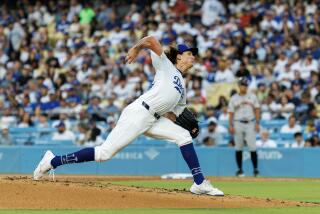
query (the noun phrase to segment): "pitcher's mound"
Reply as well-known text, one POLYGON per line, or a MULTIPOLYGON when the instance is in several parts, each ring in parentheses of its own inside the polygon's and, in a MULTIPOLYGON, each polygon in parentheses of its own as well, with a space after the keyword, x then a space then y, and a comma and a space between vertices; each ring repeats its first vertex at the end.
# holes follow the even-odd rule
MULTIPOLYGON (((155 188, 148 188, 121 186, 108 183, 108 181, 117 180, 126 180, 131 179, 126 177, 88 176, 60 176, 54 181, 45 180, 43 181, 33 181, 30 176, 1 176, 0 179, 0 209, 85 209, 92 208, 96 209, 119 208, 231 208, 254 207, 272 207, 301 206, 316 205, 309 203, 297 202, 268 199, 261 199, 250 197, 227 195, 223 197, 203 196, 192 195, 188 190, 174 190, 155 188)), ((150 180, 159 178, 141 177, 130 178, 135 179, 141 179, 150 180)))

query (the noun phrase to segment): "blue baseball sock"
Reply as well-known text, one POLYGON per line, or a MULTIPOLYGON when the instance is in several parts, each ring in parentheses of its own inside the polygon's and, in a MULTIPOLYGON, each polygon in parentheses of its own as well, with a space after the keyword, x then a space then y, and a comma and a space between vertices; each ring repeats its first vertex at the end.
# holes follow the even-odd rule
POLYGON ((94 161, 94 149, 93 147, 91 148, 85 148, 79 151, 65 155, 59 156, 55 156, 51 161, 51 165, 55 168, 61 165, 75 163, 79 163, 83 162, 94 161))
POLYGON ((189 167, 193 176, 194 180, 195 183, 199 185, 200 184, 204 181, 204 177, 201 170, 197 155, 194 149, 193 143, 189 143, 191 144, 184 145, 180 147, 180 150, 184 159, 189 167))

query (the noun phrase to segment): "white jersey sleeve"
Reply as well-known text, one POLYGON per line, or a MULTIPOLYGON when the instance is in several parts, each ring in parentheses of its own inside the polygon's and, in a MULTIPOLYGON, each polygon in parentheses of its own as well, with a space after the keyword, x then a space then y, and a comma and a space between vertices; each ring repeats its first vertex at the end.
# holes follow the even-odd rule
POLYGON ((163 65, 167 59, 167 58, 164 52, 161 52, 163 53, 159 56, 155 53, 153 51, 149 51, 152 53, 150 53, 152 61, 153 67, 154 67, 156 71, 163 70, 163 68, 162 70, 163 65))
POLYGON ((186 107, 186 104, 178 104, 178 106, 177 104, 173 110, 173 113, 177 116, 179 116, 183 111, 186 107))

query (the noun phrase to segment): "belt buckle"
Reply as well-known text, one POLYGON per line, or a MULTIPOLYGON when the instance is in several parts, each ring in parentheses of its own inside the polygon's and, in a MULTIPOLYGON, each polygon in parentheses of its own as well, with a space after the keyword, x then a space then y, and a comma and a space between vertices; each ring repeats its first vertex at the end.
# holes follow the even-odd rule
POLYGON ((160 117, 160 115, 156 113, 154 113, 155 118, 158 120, 160 117))

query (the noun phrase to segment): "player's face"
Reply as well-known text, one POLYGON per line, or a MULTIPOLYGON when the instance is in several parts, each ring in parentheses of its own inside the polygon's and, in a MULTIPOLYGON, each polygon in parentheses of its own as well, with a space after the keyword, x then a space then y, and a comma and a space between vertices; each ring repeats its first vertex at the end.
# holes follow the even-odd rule
POLYGON ((186 51, 182 53, 181 56, 181 64, 187 65, 186 66, 187 68, 191 68, 192 67, 195 60, 195 56, 193 55, 191 51, 186 51))
POLYGON ((245 94, 247 91, 248 86, 240 84, 239 87, 240 93, 245 94))

